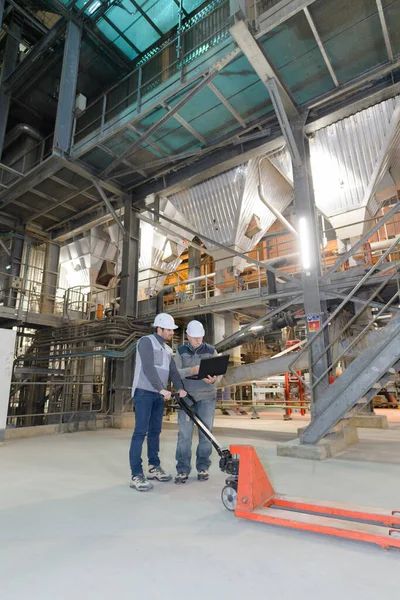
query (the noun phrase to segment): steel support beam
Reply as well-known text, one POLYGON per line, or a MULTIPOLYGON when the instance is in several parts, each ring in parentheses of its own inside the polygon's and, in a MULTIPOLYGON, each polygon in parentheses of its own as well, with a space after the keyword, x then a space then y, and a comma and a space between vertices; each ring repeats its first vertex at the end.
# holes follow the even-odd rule
POLYGON ((282 24, 296 14, 312 4, 316 0, 282 0, 279 2, 269 10, 266 11, 259 16, 259 24, 260 36, 268 32, 282 24))
POLYGON ((294 165, 299 166, 301 165, 301 157, 295 141, 289 119, 289 115, 286 110, 284 100, 281 95, 282 90, 281 89, 274 78, 272 78, 267 81, 266 85, 270 95, 282 132, 286 141, 287 147, 294 165))
POLYGON ((54 157, 56 157, 59 165, 58 169, 64 167, 69 170, 90 181, 91 182, 95 179, 99 182, 104 189, 109 191, 117 196, 124 196, 125 192, 116 184, 110 181, 100 180, 96 175, 87 165, 83 166, 79 161, 72 162, 72 160, 68 159, 63 156, 55 150, 53 152, 54 157))
MULTIPOLYGON (((292 122, 293 133, 297 147, 300 153, 301 161, 300 165, 293 164, 293 172, 294 198, 296 213, 302 266, 302 274, 304 309, 306 318, 314 315, 322 325, 326 318, 326 304, 321 300, 319 282, 321 274, 320 253, 313 187, 311 173, 309 142, 304 132, 305 115, 301 115, 292 122)), ((310 382, 321 376, 327 367, 327 361, 324 352, 326 346, 324 336, 317 335, 314 342, 311 346, 309 355, 310 373, 310 382), (324 355, 315 365, 311 367, 317 357, 324 355)), ((328 386, 327 376, 313 391, 311 402, 311 410, 312 420, 318 413, 318 400, 326 390, 328 386)), ((307 336, 309 340, 314 334, 307 326, 307 336)))
MULTIPOLYGON (((177 113, 174 115, 174 119, 181 125, 194 137, 204 145, 208 144, 207 143, 206 139, 199 133, 184 119, 177 113)), ((171 109, 166 104, 166 108, 170 111, 171 109)))
POLYGON ((308 8, 306 6, 303 10, 314 36, 329 72, 334 83, 336 87, 339 87, 339 82, 333 68, 324 46, 318 32, 313 19, 308 8))
POLYGON ((79 67, 79 61, 82 33, 82 27, 71 20, 68 22, 63 61, 56 121, 54 139, 54 146, 62 152, 69 153, 71 145, 75 106, 76 90, 79 67))
POLYGON ((389 60, 393 62, 394 56, 392 46, 386 20, 382 3, 382 0, 376 0, 378 11, 385 43, 388 56, 389 60))
MULTIPOLYGON (((7 35, 7 38, 4 52, 3 63, 0 82, 0 160, 1 160, 8 119, 9 110, 11 101, 11 96, 4 90, 4 84, 7 78, 14 70, 17 64, 19 45, 18 41, 11 35, 7 35)), ((8 30, 18 38, 21 36, 21 26, 13 20, 8 30)))
POLYGON ((58 271, 60 251, 60 245, 49 242, 46 245, 46 249, 43 280, 42 286, 41 307, 41 312, 46 313, 54 313, 56 293, 57 289, 58 271))
POLYGON ((3 210, 6 206, 25 193, 46 179, 60 169, 56 161, 52 156, 48 159, 47 159, 37 167, 14 184, 10 186, 10 188, 0 193, 0 210, 3 210))
MULTIPOLYGON (((137 317, 137 311, 138 280, 139 272, 140 227, 140 223, 137 212, 133 209, 131 198, 126 198, 124 205, 125 209, 124 216, 124 226, 128 234, 124 239, 123 243, 122 260, 122 270, 120 282, 120 315, 127 317, 137 317)), ((115 391, 113 413, 117 416, 123 412, 125 405, 131 396, 130 392, 132 383, 133 366, 132 357, 122 360, 118 360, 116 364, 115 391)))
POLYGON ((142 9, 142 7, 134 0, 129 0, 132 5, 133 5, 137 12, 139 12, 142 16, 156 32, 160 38, 164 35, 163 33, 151 19, 148 15, 146 11, 142 9))
POLYGON ((209 83, 208 86, 221 102, 234 117, 239 123, 242 127, 246 128, 246 123, 239 113, 238 113, 213 83, 209 83))
POLYGON ((47 33, 47 28, 38 20, 35 17, 31 12, 23 8, 17 1, 13 0, 8 0, 8 2, 13 8, 27 19, 31 25, 35 27, 39 31, 43 33, 47 33))
POLYGON ((213 69, 201 79, 199 83, 195 86, 160 119, 155 123, 134 142, 131 147, 124 151, 119 158, 112 162, 103 172, 100 176, 106 176, 122 162, 130 156, 150 137, 155 133, 187 103, 199 93, 212 79, 218 75, 219 71, 218 69, 213 69))
MULTIPOLYGON (((195 279, 201 276, 201 250, 193 246, 189 246, 188 251, 188 280, 195 279)), ((193 282, 194 292, 195 294, 199 294, 201 291, 201 282, 198 280, 193 282)))
POLYGON ((12 281, 13 277, 20 277, 21 273, 22 260, 24 247, 24 236, 22 232, 20 234, 16 234, 12 239, 10 262, 10 268, 8 271, 8 286, 6 286, 6 291, 5 306, 12 308, 16 307, 18 292, 12 288, 12 281))
POLYGON ((1 28, 3 20, 3 17, 5 5, 5 0, 0 0, 0 28, 1 28))
POLYGON ((39 68, 36 64, 42 57, 44 53, 59 37, 65 25, 65 21, 62 17, 34 47, 15 70, 8 76, 4 83, 4 91, 10 94, 14 93, 17 89, 34 70, 39 68))
POLYGON ((266 87, 269 80, 274 79, 276 80, 280 95, 285 111, 289 118, 294 118, 298 113, 296 106, 286 90, 280 81, 278 76, 267 59, 257 42, 248 28, 247 24, 243 21, 239 21, 231 27, 230 32, 238 45, 259 77, 266 87))
POLYGON ((121 231, 124 238, 130 237, 128 231, 123 225, 115 211, 110 199, 107 196, 105 192, 99 183, 93 178, 93 185, 94 185, 112 217, 121 231))
POLYGON ((239 21, 229 30, 242 51, 267 89, 274 107, 281 129, 286 141, 293 163, 297 165, 301 163, 299 152, 296 146, 290 126, 289 119, 294 119, 298 114, 298 110, 284 87, 280 81, 278 75, 271 66, 257 42, 249 30, 247 24, 243 21, 239 21))
MULTIPOLYGON (((160 146, 148 139, 146 143, 164 157, 166 153, 160 146)), ((127 124, 127 129, 140 136, 144 134, 136 127, 132 124, 127 124)))
POLYGON ((124 316, 136 317, 137 313, 137 302, 138 284, 139 262, 140 236, 140 222, 137 211, 133 208, 131 198, 126 198, 124 205, 124 227, 127 233, 123 243, 123 247, 122 262, 120 314, 124 316))

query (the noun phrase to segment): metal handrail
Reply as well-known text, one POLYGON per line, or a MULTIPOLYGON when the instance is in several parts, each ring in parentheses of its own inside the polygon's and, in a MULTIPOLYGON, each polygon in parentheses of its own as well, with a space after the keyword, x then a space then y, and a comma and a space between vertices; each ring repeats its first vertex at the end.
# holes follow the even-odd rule
MULTIPOLYGON (((308 384, 296 371, 294 366, 302 355, 314 344, 317 337, 323 334, 325 330, 343 308, 353 297, 356 293, 365 283, 393 250, 400 242, 400 234, 373 266, 368 271, 351 291, 347 295, 341 303, 325 322, 321 326, 320 330, 311 337, 304 346, 301 352, 289 366, 289 371, 295 376, 302 381, 309 390, 313 390, 331 370, 333 365, 337 363, 344 355, 348 351, 350 347, 326 369, 322 375, 313 383, 308 384)), ((357 337, 356 340, 375 323, 379 315, 388 308, 397 296, 399 296, 399 291, 394 295, 390 300, 379 312, 377 316, 369 323, 357 337)), ((340 330, 335 339, 312 364, 314 366, 340 338, 350 325, 346 322, 346 326, 340 330)), ((399 272, 399 266, 393 267, 393 273, 388 276, 380 287, 379 292, 392 279, 393 275, 399 272)), ((376 294, 375 292, 363 305, 360 311, 355 316, 358 318, 363 311, 370 305, 376 294)), ((360 247, 357 243, 352 249, 353 253, 360 247)))
MULTIPOLYGON (((359 340, 364 334, 367 331, 374 325, 382 313, 386 311, 396 298, 400 296, 399 291, 397 291, 386 304, 374 317, 354 339, 349 345, 336 359, 333 364, 337 363, 342 358, 348 353, 350 349, 354 347, 359 340)), ((319 382, 328 374, 331 369, 332 364, 312 385, 310 389, 314 389, 319 382)))
POLYGON ((322 275, 322 279, 326 279, 333 273, 347 260, 362 246, 370 239, 372 235, 378 231, 386 222, 398 212, 400 211, 400 202, 397 202, 390 211, 389 211, 378 220, 374 226, 361 237, 359 241, 346 252, 340 258, 326 273, 322 275))
MULTIPOLYGON (((164 71, 168 71, 175 65, 177 65, 176 73, 181 63, 187 61, 187 56, 195 51, 213 37, 222 31, 227 28, 226 22, 223 26, 203 39, 198 45, 186 51, 182 58, 175 61, 162 70, 157 72, 147 81, 141 84, 141 80, 139 73, 148 65, 163 53, 169 47, 178 44, 180 35, 178 34, 171 40, 165 44, 145 62, 142 63, 132 71, 126 75, 123 79, 110 88, 102 95, 89 104, 83 113, 79 117, 78 121, 84 117, 93 107, 127 81, 137 74, 138 76, 138 86, 128 97, 135 94, 140 98, 142 95, 139 89, 146 88, 155 80, 161 76, 164 71)), ((229 2, 222 2, 198 21, 194 23, 189 28, 185 28, 181 35, 185 38, 188 34, 202 23, 229 2)), ((105 115, 112 111, 115 111, 116 106, 127 101, 126 95, 124 99, 91 121, 76 133, 80 135, 97 121, 105 119, 105 115)))

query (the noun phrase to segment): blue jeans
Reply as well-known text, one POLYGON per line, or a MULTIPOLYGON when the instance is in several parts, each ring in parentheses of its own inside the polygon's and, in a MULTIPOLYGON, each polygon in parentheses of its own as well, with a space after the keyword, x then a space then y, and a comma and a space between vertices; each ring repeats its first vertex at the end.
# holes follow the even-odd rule
POLYGON ((162 427, 162 420, 164 412, 164 398, 158 393, 141 389, 137 389, 134 395, 135 417, 135 427, 131 442, 129 454, 130 465, 132 476, 142 475, 143 471, 141 454, 144 440, 147 434, 148 463, 153 466, 160 466, 159 452, 160 440, 160 435, 162 427))
MULTIPOLYGON (((194 427, 194 423, 189 418, 183 410, 179 410, 178 417, 179 432, 176 452, 177 472, 189 474, 191 470, 192 446, 192 440, 194 427)), ((209 470, 211 463, 212 444, 205 436, 201 430, 198 430, 199 440, 196 455, 196 465, 197 471, 209 470)), ((216 398, 211 398, 198 401, 194 408, 195 412, 205 424, 210 431, 212 430, 214 418, 216 402, 216 398)))

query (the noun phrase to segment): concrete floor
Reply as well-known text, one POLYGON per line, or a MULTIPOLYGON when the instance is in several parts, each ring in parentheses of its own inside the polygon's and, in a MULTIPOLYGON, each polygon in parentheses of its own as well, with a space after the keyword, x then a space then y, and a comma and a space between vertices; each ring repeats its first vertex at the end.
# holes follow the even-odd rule
MULTIPOLYGON (((0 569, 3 573, 0 586, 1 600, 41 600, 135 598, 150 600, 201 600, 255 598, 351 600, 357 596, 363 600, 388 600, 397 596, 399 552, 385 552, 378 547, 239 520, 223 508, 219 498, 224 479, 214 459, 211 481, 202 483, 193 479, 183 486, 159 483, 150 494, 139 494, 128 487, 127 455, 131 433, 126 430, 101 431, 8 441, 0 450, 1 493, 0 498, 0 569)), ((339 459, 320 463, 276 457, 276 435, 290 433, 291 424, 284 423, 274 431, 273 419, 265 423, 264 440, 242 432, 240 442, 254 444, 277 490, 289 494, 400 509, 400 464, 362 460, 344 455, 339 459)), ((176 433, 174 424, 168 424, 163 432, 162 453, 164 467, 173 470, 176 433)), ((376 438, 381 445, 389 434, 393 451, 400 455, 400 428, 393 427, 388 431, 367 433, 360 443, 376 438)), ((221 438, 227 445, 233 436, 238 441, 239 433, 226 429, 221 438)))

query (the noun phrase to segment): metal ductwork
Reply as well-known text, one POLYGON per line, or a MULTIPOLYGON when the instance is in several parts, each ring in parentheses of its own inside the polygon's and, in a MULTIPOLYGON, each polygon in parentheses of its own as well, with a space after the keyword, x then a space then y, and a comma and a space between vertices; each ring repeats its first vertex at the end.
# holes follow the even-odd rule
POLYGON ((4 143, 3 152, 13 143, 19 139, 22 135, 26 135, 32 138, 38 142, 43 142, 44 137, 39 131, 27 124, 22 123, 17 125, 6 135, 4 143))
POLYGON ((251 342, 258 338, 263 337, 270 333, 277 331, 286 327, 294 327, 297 323, 293 312, 283 312, 279 315, 271 319, 269 323, 264 326, 260 326, 260 328, 256 330, 244 333, 238 332, 235 337, 226 342, 223 340, 216 345, 217 352, 225 352, 239 346, 243 345, 244 343, 251 342))
POLYGON ((169 294, 174 293, 175 289, 174 286, 170 285, 172 286, 167 286, 163 288, 159 291, 157 295, 156 314, 158 314, 164 312, 164 308, 163 301, 165 295, 169 294))

